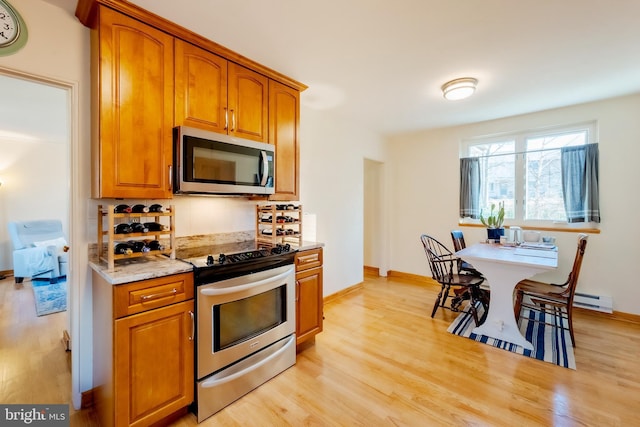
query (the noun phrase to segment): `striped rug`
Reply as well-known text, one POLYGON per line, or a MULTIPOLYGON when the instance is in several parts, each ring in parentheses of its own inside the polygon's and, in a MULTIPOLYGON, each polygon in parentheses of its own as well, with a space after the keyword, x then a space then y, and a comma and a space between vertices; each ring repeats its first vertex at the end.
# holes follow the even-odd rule
MULTIPOLYGON (((569 331, 540 322, 536 322, 530 319, 544 320, 545 315, 547 321, 553 323, 554 316, 526 309, 523 310, 519 326, 521 332, 526 339, 533 344, 534 350, 527 350, 520 346, 504 341, 472 333, 475 324, 470 313, 465 309, 454 321, 447 330, 448 332, 519 354, 572 369, 576 369, 575 359, 569 331)), ((478 306, 478 317, 482 317, 483 307, 478 306)))

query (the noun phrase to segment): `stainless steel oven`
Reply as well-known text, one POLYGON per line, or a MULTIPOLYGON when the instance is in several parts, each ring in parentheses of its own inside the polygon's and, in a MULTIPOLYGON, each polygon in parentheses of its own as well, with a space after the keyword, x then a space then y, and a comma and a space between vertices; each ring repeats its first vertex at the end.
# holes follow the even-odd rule
POLYGON ((263 251, 252 251, 248 258, 236 263, 225 263, 230 257, 218 257, 220 266, 213 261, 210 266, 196 266, 195 271, 197 289, 196 304, 197 329, 196 336, 196 408, 198 423, 205 419, 276 375, 295 364, 296 355, 295 336, 295 271, 293 263, 294 252, 275 254, 263 251))

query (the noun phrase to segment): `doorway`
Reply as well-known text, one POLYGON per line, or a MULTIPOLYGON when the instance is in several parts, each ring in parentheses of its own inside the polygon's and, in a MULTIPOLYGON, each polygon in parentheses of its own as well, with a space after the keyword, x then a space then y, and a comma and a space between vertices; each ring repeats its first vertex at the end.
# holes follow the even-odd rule
POLYGON ((363 217, 364 235, 363 250, 364 270, 366 274, 385 276, 387 275, 387 249, 388 244, 387 237, 387 224, 386 195, 384 183, 384 163, 368 159, 364 159, 364 202, 363 217))
MULTIPOLYGON (((71 111, 72 87, 66 84, 0 68, 0 90, 3 95, 0 99, 0 189, 0 272, 5 276, 13 270, 12 259, 13 247, 7 229, 7 222, 46 219, 61 220, 67 243, 71 242, 70 230, 71 188, 71 139, 71 111)), ((38 364, 46 365, 49 355, 43 352, 43 342, 55 342, 55 350, 64 353, 62 339, 64 330, 70 331, 71 281, 67 276, 67 311, 35 317, 35 307, 15 312, 20 318, 2 328, 13 328, 7 336, 17 333, 15 328, 25 327, 28 335, 33 325, 55 323, 55 328, 44 326, 36 330, 48 334, 35 341, 25 336, 19 343, 10 341, 3 344, 20 345, 20 353, 36 355, 44 360, 33 360, 31 366, 38 364), (25 347, 30 342, 39 348, 33 349, 25 347), (32 309, 34 318, 25 318, 32 309)), ((11 277, 1 282, 4 287, 15 287, 11 290, 19 304, 34 304, 30 279, 25 279, 22 287, 16 285, 11 277)), ((4 345, 2 350, 10 350, 4 345)), ((48 379, 40 377, 41 382, 48 379)), ((57 381, 54 377, 48 381, 57 381)))

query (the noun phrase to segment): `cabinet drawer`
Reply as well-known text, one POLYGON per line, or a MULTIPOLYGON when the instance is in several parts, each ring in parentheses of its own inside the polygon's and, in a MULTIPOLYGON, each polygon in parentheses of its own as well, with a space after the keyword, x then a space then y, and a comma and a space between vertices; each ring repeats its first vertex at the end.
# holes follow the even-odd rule
POLYGON ((114 318, 118 318, 129 315, 191 299, 194 297, 193 273, 184 273, 114 286, 114 318))
POLYGON ((323 252, 322 248, 317 248, 319 249, 314 249, 303 251, 297 253, 295 259, 296 271, 301 271, 321 266, 323 265, 323 252))

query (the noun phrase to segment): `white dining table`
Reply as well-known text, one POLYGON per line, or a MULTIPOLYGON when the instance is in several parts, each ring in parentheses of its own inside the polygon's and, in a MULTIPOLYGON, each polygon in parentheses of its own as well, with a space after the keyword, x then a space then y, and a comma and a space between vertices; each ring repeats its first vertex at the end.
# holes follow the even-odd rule
POLYGON ((483 324, 473 329, 473 333, 498 339, 521 346, 532 351, 534 346, 521 334, 515 319, 513 299, 513 292, 517 282, 543 272, 556 269, 558 261, 558 254, 557 249, 530 249, 486 243, 478 243, 456 252, 456 255, 468 262, 486 278, 491 292, 489 311, 483 324))

